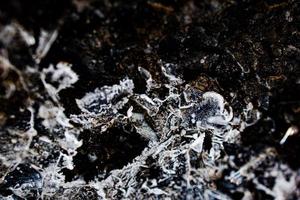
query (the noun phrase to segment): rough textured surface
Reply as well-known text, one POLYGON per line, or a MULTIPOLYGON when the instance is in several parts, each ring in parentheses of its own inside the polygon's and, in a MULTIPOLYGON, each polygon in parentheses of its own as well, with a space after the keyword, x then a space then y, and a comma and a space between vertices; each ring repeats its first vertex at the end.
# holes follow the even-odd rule
POLYGON ((270 0, 265 1, 173 0, 152 1, 140 0, 135 1, 81 0, 29 0, 0 1, 0 199, 300 199, 300 66, 300 6, 297 0, 284 1, 270 0))

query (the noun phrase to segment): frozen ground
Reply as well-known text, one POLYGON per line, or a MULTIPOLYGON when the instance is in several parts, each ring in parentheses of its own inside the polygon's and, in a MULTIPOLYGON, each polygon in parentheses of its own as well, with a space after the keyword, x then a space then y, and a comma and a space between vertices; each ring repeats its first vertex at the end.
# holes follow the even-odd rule
POLYGON ((153 1, 59 0, 0 1, 0 199, 159 199, 279 199, 300 199, 300 66, 300 11, 299 2, 270 0, 265 1, 171 0, 153 1))

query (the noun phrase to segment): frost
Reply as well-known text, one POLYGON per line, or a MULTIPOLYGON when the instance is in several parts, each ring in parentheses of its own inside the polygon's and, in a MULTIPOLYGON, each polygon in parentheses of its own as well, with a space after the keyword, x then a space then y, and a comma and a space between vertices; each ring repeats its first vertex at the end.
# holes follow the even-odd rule
POLYGON ((8 46, 18 35, 22 40, 22 41, 26 43, 26 45, 31 46, 35 44, 35 39, 33 35, 25 30, 20 24, 16 23, 12 23, 8 25, 7 25, 2 28, 0 28, 0 41, 6 46, 8 46))
POLYGON ((82 99, 77 99, 76 101, 78 106, 83 112, 90 113, 99 113, 103 110, 101 109, 106 109, 112 106, 113 100, 124 95, 128 94, 132 94, 134 87, 133 81, 130 79, 125 79, 120 81, 120 83, 112 86, 103 86, 102 88, 98 88, 93 91, 95 92, 90 92, 85 95, 82 99))
POLYGON ((58 35, 58 31, 57 30, 49 31, 42 30, 40 34, 38 45, 37 50, 36 48, 35 56, 34 56, 37 63, 41 63, 39 62, 45 57, 52 45, 56 39, 58 35))
POLYGON ((183 80, 180 78, 176 77, 173 73, 174 69, 174 65, 170 64, 172 63, 168 63, 163 66, 161 66, 161 69, 163 74, 169 81, 171 85, 178 85, 183 83, 183 80))
POLYGON ((190 148, 197 152, 197 153, 201 153, 203 148, 203 144, 205 136, 206 135, 202 134, 197 138, 196 138, 192 144, 191 143, 190 148))
POLYGON ((51 130, 55 128, 59 125, 65 127, 71 127, 69 120, 65 115, 64 113, 64 109, 59 107, 55 107, 49 100, 48 102, 44 102, 46 103, 40 107, 38 112, 38 116, 43 119, 43 120, 42 124, 47 128, 51 130))
POLYGON ((155 88, 159 88, 160 86, 161 85, 155 82, 157 81, 153 80, 151 73, 147 70, 141 67, 138 67, 138 70, 142 76, 143 76, 146 81, 146 86, 147 88, 146 93, 150 91, 151 89, 155 88))
POLYGON ((209 199, 222 200, 230 200, 231 198, 226 195, 216 191, 206 190, 204 194, 205 199, 209 199))
POLYGON ((50 65, 49 68, 44 69, 43 72, 45 75, 46 76, 50 75, 50 79, 51 83, 58 83, 58 87, 57 85, 56 90, 58 92, 71 86, 76 82, 78 81, 78 77, 76 73, 70 69, 72 65, 65 62, 60 62, 56 65, 55 69, 53 65, 50 65))
POLYGON ((75 83, 78 81, 78 75, 71 69, 71 65, 67 63, 63 62, 59 62, 55 67, 51 65, 47 68, 43 69, 42 73, 41 74, 41 79, 45 87, 49 94, 55 102, 58 102, 58 93, 62 90, 70 87, 75 83), (50 79, 48 81, 47 77, 48 78, 50 79))
POLYGON ((278 174, 277 175, 275 182, 275 184, 272 191, 273 191, 275 199, 277 200, 281 200, 288 199, 291 194, 296 190, 298 186, 296 185, 299 184, 296 180, 297 180, 297 176, 296 173, 293 173, 289 180, 285 178, 284 174, 280 171, 277 171, 278 174))
POLYGON ((142 107, 145 109, 150 116, 153 116, 157 114, 159 110, 160 105, 156 103, 150 98, 146 95, 144 94, 140 94, 142 95, 136 95, 134 96, 134 100, 142 107))
POLYGON ((76 149, 82 145, 82 141, 78 141, 77 137, 74 137, 76 136, 68 131, 65 131, 65 137, 64 139, 59 141, 60 146, 68 152, 69 154, 74 155, 74 152, 76 152, 76 149))
POLYGON ((187 110, 187 114, 188 123, 195 124, 197 128, 201 129, 202 128, 207 128, 216 129, 217 126, 224 126, 228 125, 233 116, 231 108, 227 111, 225 108, 225 102, 223 98, 220 94, 213 92, 207 92, 202 95, 203 99, 201 102, 197 103, 193 106, 187 110))
POLYGON ((17 31, 15 26, 11 25, 9 25, 2 28, 1 27, 0 34, 0 39, 3 44, 7 45, 12 41, 14 36, 15 36, 17 31))
POLYGON ((274 157, 276 153, 273 148, 268 148, 270 149, 267 149, 259 155, 251 160, 243 166, 237 171, 233 173, 232 171, 231 175, 227 178, 229 178, 231 182, 237 185, 239 185, 242 183, 242 179, 245 178, 249 179, 253 176, 249 173, 250 169, 254 169, 256 168, 263 162, 267 159, 271 157, 274 157))
POLYGON ((33 197, 41 192, 42 188, 42 177, 38 170, 37 170, 35 166, 31 165, 20 164, 15 167, 6 175, 4 180, 2 184, 2 186, 10 188, 15 194, 19 196, 24 198, 28 198, 33 197))
POLYGON ((157 133, 146 123, 143 115, 139 113, 133 113, 131 117, 131 120, 138 133, 143 137, 149 139, 151 141, 157 141, 157 133))
POLYGON ((280 139, 280 143, 281 145, 285 143, 288 137, 296 134, 299 132, 298 128, 296 126, 292 126, 288 128, 285 134, 281 140, 280 139))
POLYGON ((56 165, 58 164, 51 164, 50 166, 44 169, 42 174, 43 178, 43 188, 42 195, 41 193, 42 198, 46 198, 48 196, 53 196, 59 189, 61 184, 64 180, 64 176, 60 173, 59 174, 60 169, 61 168, 56 165))
POLYGON ((251 1, 133 1, 105 1, 73 0, 58 4, 54 1, 36 1, 33 7, 25 1, 14 0, 1 2, 0 24, 0 199, 82 200, 87 199, 160 199, 164 200, 181 199, 213 200, 218 199, 300 199, 300 172, 298 159, 300 110, 297 92, 300 81, 298 64, 299 58, 299 31, 296 27, 299 20, 299 6, 297 1, 270 1, 255 3, 251 1))
MULTIPOLYGON (((156 76, 152 76, 150 72, 142 67, 137 69, 146 82, 146 90, 141 93, 135 93, 133 80, 127 77, 112 85, 107 85, 95 89, 76 99, 77 106, 82 112, 78 114, 66 115, 58 97, 60 91, 71 87, 79 78, 68 63, 61 62, 56 65, 51 65, 40 72, 34 68, 29 69, 31 74, 38 73, 42 83, 43 96, 36 105, 29 105, 27 109, 30 113, 27 131, 23 132, 11 128, 1 135, 1 140, 9 138, 11 142, 3 148, 6 152, 0 156, 1 162, 6 168, 27 162, 36 164, 35 169, 40 173, 39 181, 29 181, 15 187, 13 193, 25 198, 30 194, 30 188, 38 189, 38 197, 45 199, 93 198, 114 199, 121 197, 125 199, 147 199, 151 198, 168 199, 181 199, 183 192, 187 199, 231 199, 216 189, 216 181, 221 180, 241 188, 244 181, 252 181, 255 187, 269 195, 283 199, 288 198, 297 184, 295 172, 291 171, 281 174, 274 173, 283 170, 278 168, 283 166, 272 166, 267 169, 265 177, 275 178, 275 185, 271 187, 261 182, 259 178, 255 178, 255 170, 276 157, 275 149, 267 149, 257 155, 253 155, 248 162, 240 167, 236 166, 234 162, 235 157, 223 153, 225 143, 239 144, 241 138, 240 134, 245 128, 254 125, 262 116, 250 101, 240 114, 233 110, 221 92, 201 90, 194 86, 184 82, 176 72, 176 65, 160 61, 162 76, 163 81, 155 80, 156 76), (140 148, 138 156, 131 157, 118 167, 110 169, 110 160, 114 152, 119 152, 118 146, 123 143, 133 150, 140 148), (107 146, 100 141, 108 135, 111 137, 120 136, 120 143, 109 145, 107 150, 101 150, 107 146), (87 170, 95 170, 95 176, 86 182, 85 171, 77 168, 83 162, 87 164, 87 170), (126 137, 134 134, 141 137, 128 142, 126 137), (36 130, 45 130, 48 135, 42 135, 36 130), (85 146, 93 150, 85 152, 85 146), (89 140, 96 142, 89 146, 89 140), (12 162, 12 158, 18 158, 17 161, 12 162), (88 139, 83 135, 88 132, 88 139), (103 163, 109 160, 107 166, 103 163)), ((0 60, 7 70, 15 70, 13 66, 4 59, 0 60)), ((252 198, 251 192, 240 190, 245 193, 244 198, 252 198)), ((287 131, 286 135, 291 135, 291 131, 287 131)), ((281 140, 285 141, 287 136, 281 140)))

